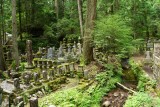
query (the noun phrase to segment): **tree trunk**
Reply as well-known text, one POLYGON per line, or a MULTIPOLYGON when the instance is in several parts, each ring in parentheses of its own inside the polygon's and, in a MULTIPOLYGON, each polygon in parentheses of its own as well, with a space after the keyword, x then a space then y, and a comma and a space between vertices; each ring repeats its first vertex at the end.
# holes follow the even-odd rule
POLYGON ((79 21, 80 25, 81 37, 83 37, 83 29, 82 16, 82 10, 81 12, 82 8, 81 0, 77 0, 78 6, 79 21))
MULTIPOLYGON (((1 34, 0 36, 0 70, 5 71, 6 69, 5 61, 4 56, 3 50, 2 39, 1 34)), ((1 33, 1 30, 0 32, 1 33)))
POLYGON ((22 41, 22 27, 21 20, 22 22, 21 17, 21 0, 18 0, 18 4, 19 12, 19 33, 21 41, 22 41))
POLYGON ((57 20, 62 18, 64 14, 64 3, 63 2, 65 1, 61 0, 55 0, 55 8, 57 20))
POLYGON ((4 23, 4 0, 1 0, 1 27, 2 25, 1 30, 2 36, 1 34, 2 38, 2 42, 4 45, 5 41, 5 36, 4 23))
POLYGON ((16 66, 19 66, 19 58, 18 51, 17 38, 17 28, 16 15, 16 0, 12 0, 12 33, 13 47, 13 59, 15 60, 16 66))
POLYGON ((87 0, 87 12, 86 16, 85 29, 83 41, 83 53, 85 61, 86 64, 90 63, 93 59, 93 41, 92 39, 94 38, 92 38, 94 26, 94 22, 96 17, 96 6, 97 0, 87 0))
POLYGON ((0 70, 5 71, 6 69, 5 61, 4 57, 3 48, 2 41, 2 37, 3 27, 2 29, 3 25, 3 14, 2 16, 3 12, 2 10, 3 8, 2 4, 3 5, 2 1, 3 3, 3 0, 1 0, 1 4, 0 9, 1 10, 0 13, 0 70))

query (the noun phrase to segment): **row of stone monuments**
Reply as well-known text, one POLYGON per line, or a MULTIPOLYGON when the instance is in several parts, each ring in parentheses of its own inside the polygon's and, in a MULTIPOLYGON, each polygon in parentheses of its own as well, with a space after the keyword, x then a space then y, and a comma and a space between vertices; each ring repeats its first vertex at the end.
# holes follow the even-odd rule
MULTIPOLYGON (((32 46, 32 41, 27 39, 26 44, 26 58, 27 63, 26 67, 26 71, 21 74, 22 75, 16 75, 19 74, 16 69, 16 71, 9 70, 5 73, 11 78, 6 80, 1 83, 1 88, 2 86, 3 90, 1 93, 6 93, 9 95, 15 93, 16 97, 14 101, 13 101, 16 106, 20 103, 22 102, 21 106, 19 107, 24 107, 24 102, 22 96, 18 96, 24 91, 28 91, 26 90, 34 89, 35 85, 37 87, 41 87, 45 82, 45 84, 54 83, 55 80, 56 82, 56 79, 63 81, 67 77, 75 77, 73 76, 78 75, 81 77, 85 77, 87 80, 88 76, 88 72, 83 70, 83 66, 81 66, 75 67, 75 63, 79 58, 82 52, 82 47, 80 43, 74 43, 73 45, 69 44, 61 43, 59 48, 56 51, 55 47, 45 48, 41 48, 41 46, 36 54, 33 53, 32 46), (35 72, 31 71, 35 69, 38 68, 38 71, 33 71, 35 72)), ((33 97, 31 97, 29 101, 30 101, 30 107, 38 107, 38 102, 37 98, 33 97)), ((11 59, 12 56, 7 57, 11 57, 7 59, 11 59)), ((11 49, 10 52, 12 51, 11 49)))
MULTIPOLYGON (((82 47, 80 43, 77 43, 76 45, 75 41, 72 47, 70 44, 61 43, 59 48, 58 49, 57 51, 55 48, 56 47, 44 48, 39 47, 39 49, 37 53, 36 53, 34 57, 37 58, 39 58, 40 61, 40 59, 42 60, 46 59, 47 60, 53 60, 51 61, 55 60, 54 61, 56 60, 56 62, 61 62, 76 61, 74 60, 78 59, 82 52, 82 47)), ((32 59, 33 61, 32 45, 32 43, 29 39, 27 42, 27 60, 28 64, 27 66, 28 68, 32 68, 33 66, 32 59)))

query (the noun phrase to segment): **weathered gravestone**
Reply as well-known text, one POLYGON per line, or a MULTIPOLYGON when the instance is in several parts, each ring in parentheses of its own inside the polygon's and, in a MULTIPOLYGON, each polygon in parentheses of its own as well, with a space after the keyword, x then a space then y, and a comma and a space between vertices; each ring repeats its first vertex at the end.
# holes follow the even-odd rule
POLYGON ((53 48, 49 48, 47 52, 47 59, 53 59, 53 48))
POLYGON ((15 90, 16 90, 20 89, 20 85, 19 78, 14 78, 14 86, 15 90))
POLYGON ((33 68, 33 63, 32 62, 33 58, 32 51, 32 41, 31 40, 27 40, 26 43, 27 57, 27 68, 33 68))
POLYGON ((28 85, 26 86, 30 85, 30 76, 29 75, 25 75, 24 78, 25 85, 28 85))
POLYGON ((30 104, 30 107, 38 107, 38 98, 37 97, 33 97, 29 100, 30 104))
POLYGON ((77 43, 77 47, 78 47, 77 51, 77 55, 81 55, 82 51, 82 47, 80 43, 77 43))
POLYGON ((42 73, 43 75, 43 79, 46 80, 48 79, 48 74, 46 70, 43 70, 42 73))
POLYGON ((35 72, 33 76, 34 81, 35 83, 39 82, 39 74, 35 72))
POLYGON ((63 49, 62 44, 59 48, 58 54, 58 58, 63 57, 63 49))

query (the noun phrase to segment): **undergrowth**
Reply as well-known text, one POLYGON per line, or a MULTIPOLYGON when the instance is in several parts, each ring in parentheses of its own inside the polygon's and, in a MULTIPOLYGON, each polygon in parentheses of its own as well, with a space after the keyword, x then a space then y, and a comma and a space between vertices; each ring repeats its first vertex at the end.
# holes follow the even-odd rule
POLYGON ((121 79, 120 75, 115 75, 115 71, 114 73, 113 70, 114 69, 106 68, 107 70, 98 74, 97 73, 96 80, 96 85, 94 85, 90 86, 87 90, 79 90, 76 88, 69 89, 64 91, 59 91, 41 99, 40 102, 40 107, 48 107, 50 105, 55 105, 59 107, 98 107, 100 106, 100 102, 102 98, 105 94, 117 86, 115 86, 116 83, 121 81, 121 79))
POLYGON ((137 92, 139 93, 135 93, 134 95, 129 97, 126 102, 124 106, 125 107, 160 107, 160 99, 159 98, 155 98, 151 97, 148 93, 142 92, 137 92))
POLYGON ((135 76, 136 75, 138 83, 137 88, 137 90, 138 92, 134 94, 133 95, 128 97, 128 99, 127 99, 125 104, 124 107, 160 107, 160 98, 151 96, 154 92, 155 94, 154 90, 156 85, 156 81, 152 79, 147 75, 144 72, 138 65, 132 62, 131 63, 132 67, 131 67, 134 72, 135 76))
POLYGON ((131 68, 135 75, 136 75, 138 83, 137 88, 138 91, 143 92, 148 91, 148 92, 152 91, 152 88, 153 90, 156 86, 156 81, 152 79, 148 76, 149 75, 145 73, 144 70, 143 71, 141 67, 139 67, 139 65, 131 61, 130 64, 131 62, 131 68))

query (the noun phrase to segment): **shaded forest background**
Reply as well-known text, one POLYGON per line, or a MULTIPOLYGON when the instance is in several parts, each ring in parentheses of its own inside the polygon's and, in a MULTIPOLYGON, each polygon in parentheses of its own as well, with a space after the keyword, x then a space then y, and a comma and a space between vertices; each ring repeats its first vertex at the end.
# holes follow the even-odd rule
MULTIPOLYGON (((87 0, 47 0, 43 1, 37 0, 17 0, 16 7, 16 11, 17 11, 16 15, 18 32, 18 46, 21 53, 25 53, 25 40, 30 38, 33 42, 33 49, 36 50, 40 47, 49 46, 53 46, 53 45, 58 47, 60 41, 67 40, 65 41, 71 42, 80 40, 82 41, 83 32, 85 32, 79 28, 85 29, 85 20, 86 16, 87 4, 87 0), (82 17, 81 15, 83 27, 80 27, 79 21, 78 6, 79 1, 82 17)), ((114 40, 111 40, 111 38, 118 38, 119 41, 123 41, 122 32, 118 32, 122 29, 121 28, 130 33, 126 35, 131 34, 133 39, 142 39, 147 42, 151 38, 159 38, 160 22, 159 20, 160 16, 160 1, 158 0, 102 0, 98 0, 96 8, 96 24, 94 32, 95 32, 93 37, 96 44, 100 44, 100 46, 107 47, 107 49, 113 48, 117 47, 115 43, 113 45, 114 40), (119 22, 119 20, 123 20, 120 22, 123 23, 118 25, 109 23, 114 22, 119 22), (104 43, 102 44, 99 43, 99 39, 101 41, 103 37, 105 37, 104 43), (107 23, 110 26, 103 25, 102 26, 101 22, 107 23), (117 32, 109 33, 114 30, 114 28, 118 29, 117 32), (113 41, 111 43, 105 41, 113 41), (115 20, 108 20, 109 18, 115 20), (102 29, 98 30, 100 26, 102 29), (117 34, 122 33, 121 36, 117 34), (126 30, 128 28, 131 30, 126 30), (108 29, 108 31, 105 30, 108 29)), ((6 32, 12 34, 12 27, 11 25, 12 21, 12 17, 11 12, 12 14, 11 2, 9 1, 1 0, 0 13, 0 27, 1 35, 3 43, 5 43, 6 36, 6 32)))

